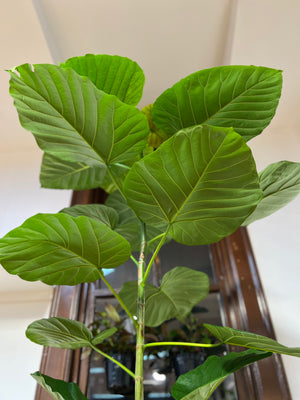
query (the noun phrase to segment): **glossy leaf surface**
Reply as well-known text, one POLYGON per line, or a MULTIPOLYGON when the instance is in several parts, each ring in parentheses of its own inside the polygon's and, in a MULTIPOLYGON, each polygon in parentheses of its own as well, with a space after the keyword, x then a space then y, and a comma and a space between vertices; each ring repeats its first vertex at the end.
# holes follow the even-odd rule
POLYGON ((253 350, 248 350, 240 353, 230 353, 222 357, 214 356, 209 357, 204 363, 195 369, 179 377, 171 389, 171 393, 175 400, 208 400, 216 388, 224 381, 227 376, 252 363, 270 356, 271 353, 253 350))
POLYGON ((259 178, 260 186, 263 191, 263 198, 259 203, 254 211, 245 221, 242 225, 247 225, 257 220, 270 215, 286 205, 296 197, 300 192, 300 163, 285 161, 279 161, 281 162, 274 163, 270 165, 259 174, 259 178))
POLYGON ((27 327, 26 334, 27 338, 40 345, 68 349, 75 349, 89 346, 92 340, 92 333, 84 324, 78 321, 57 317, 53 317, 46 319, 36 320, 27 327))
MULTIPOLYGON (((158 326, 163 322, 173 318, 177 318, 181 319, 185 317, 197 303, 204 299, 208 295, 209 289, 209 280, 207 274, 184 267, 175 267, 164 275, 161 284, 160 289, 147 283, 145 286, 146 307, 145 322, 146 326, 158 326)), ((137 307, 137 282, 133 281, 124 283, 120 292, 120 296, 133 314, 136 315, 137 307)))
POLYGON ((237 330, 232 328, 216 326, 208 324, 203 325, 216 337, 223 343, 238 346, 261 350, 274 353, 284 354, 297 357, 300 357, 300 348, 291 348, 284 346, 280 344, 274 340, 267 337, 262 336, 247 332, 237 330))
POLYGON ((206 126, 198 126, 185 129, 179 132, 164 143, 154 152, 134 164, 127 176, 124 183, 124 192, 129 205, 146 224, 169 227, 169 235, 178 242, 189 245, 207 244, 215 242, 235 231, 254 209, 262 196, 258 181, 258 177, 255 164, 250 150, 241 137, 231 129, 225 129, 206 126))
POLYGON ((246 141, 259 134, 269 124, 275 113, 281 93, 282 80, 281 71, 263 67, 247 66, 223 66, 199 71, 190 75, 178 82, 172 87, 163 92, 154 103, 152 111, 152 119, 156 126, 167 134, 171 135, 184 128, 201 124, 223 127, 230 127, 243 136, 246 141))
POLYGON ((76 383, 69 383, 64 381, 52 378, 46 375, 44 375, 38 372, 34 372, 36 373, 30 375, 37 381, 37 383, 41 386, 56 400, 88 400, 83 394, 76 383))
MULTIPOLYGON (((90 166, 82 162, 72 162, 61 159, 45 152, 42 162, 40 176, 40 183, 43 188, 80 190, 86 190, 101 187, 108 193, 113 192, 116 188, 109 175, 105 166, 101 164, 96 166, 90 166)), ((123 174, 127 171, 120 167, 118 175, 123 174)))
POLYGON ((34 71, 29 64, 24 64, 16 69, 19 74, 11 71, 10 91, 17 109, 22 126, 33 133, 39 146, 45 151, 61 159, 77 163, 82 162, 90 166, 107 165, 112 165, 120 163, 131 163, 139 156, 147 141, 149 127, 146 117, 136 108, 123 103, 114 96, 105 93, 97 89, 91 81, 78 75, 75 71, 69 68, 65 69, 54 65, 42 64, 34 65, 34 71))
POLYGON ((130 247, 128 242, 118 234, 105 225, 87 217, 74 217, 61 213, 59 214, 38 214, 28 219, 19 227, 13 230, 0 240, 0 262, 9 273, 18 275, 25 280, 34 281, 38 280, 51 285, 57 284, 68 285, 73 285, 84 282, 92 282, 100 278, 99 268, 114 268, 125 262, 130 256, 130 247))
POLYGON ((115 95, 124 103, 133 105, 137 105, 142 96, 145 79, 144 74, 142 70, 137 63, 128 58, 119 56, 86 54, 88 55, 77 57, 73 57, 60 64, 61 67, 67 68, 71 68, 76 71, 79 75, 88 77, 96 86, 99 89, 106 93, 115 95))

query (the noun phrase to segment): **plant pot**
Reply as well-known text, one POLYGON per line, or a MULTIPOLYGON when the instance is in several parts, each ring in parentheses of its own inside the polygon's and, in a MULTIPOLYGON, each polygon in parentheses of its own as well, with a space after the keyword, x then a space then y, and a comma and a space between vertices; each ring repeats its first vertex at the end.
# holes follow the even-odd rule
MULTIPOLYGON (((106 378, 106 385, 107 389, 112 393, 123 394, 130 394, 134 392, 134 382, 133 378, 129 375, 121 368, 110 360, 106 359, 105 358, 106 378)), ((134 360, 134 354, 130 352, 128 353, 114 353, 110 354, 113 358, 121 363, 133 372, 135 363, 134 360)))
POLYGON ((200 351, 201 352, 184 352, 176 353, 173 358, 173 363, 176 376, 177 377, 188 372, 193 369, 202 364, 203 364, 206 359, 206 355, 204 352, 200 351))

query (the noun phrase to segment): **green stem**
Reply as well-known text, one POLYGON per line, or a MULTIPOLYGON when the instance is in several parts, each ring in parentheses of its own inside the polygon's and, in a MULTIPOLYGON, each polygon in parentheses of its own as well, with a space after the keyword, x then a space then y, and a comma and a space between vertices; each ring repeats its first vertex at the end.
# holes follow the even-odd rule
POLYGON ((201 347, 205 347, 210 348, 217 347, 223 344, 222 342, 215 344, 198 343, 182 342, 154 342, 152 343, 148 343, 144 345, 144 349, 149 348, 147 347, 164 346, 178 346, 201 347))
POLYGON ((144 332, 145 310, 145 289, 143 284, 145 261, 146 238, 145 225, 143 222, 141 225, 141 246, 138 269, 138 283, 137 316, 137 324, 138 322, 136 345, 136 357, 135 380, 135 400, 144 400, 143 385, 143 360, 144 352, 143 348, 144 346, 144 332))
POLYGON ((120 304, 132 321, 136 329, 137 329, 138 325, 136 320, 135 320, 133 316, 127 307, 118 294, 114 289, 109 283, 106 279, 101 269, 100 272, 101 278, 113 294, 120 304))
POLYGON ((91 344, 90 343, 90 347, 92 347, 95 351, 108 359, 116 364, 125 371, 134 379, 135 379, 135 374, 121 363, 113 358, 107 354, 103 352, 95 346, 91 344))
POLYGON ((136 264, 137 268, 139 266, 139 262, 131 255, 130 257, 132 261, 136 264))
POLYGON ((155 238, 151 239, 148 243, 147 241, 147 246, 148 246, 154 242, 158 239, 165 235, 165 233, 161 233, 163 234, 157 235, 155 238))
POLYGON ((167 230, 165 233, 164 233, 154 253, 153 254, 151 259, 148 264, 143 280, 142 285, 144 286, 146 282, 152 266, 157 255, 159 251, 163 245, 168 234, 169 228, 169 226, 167 230))

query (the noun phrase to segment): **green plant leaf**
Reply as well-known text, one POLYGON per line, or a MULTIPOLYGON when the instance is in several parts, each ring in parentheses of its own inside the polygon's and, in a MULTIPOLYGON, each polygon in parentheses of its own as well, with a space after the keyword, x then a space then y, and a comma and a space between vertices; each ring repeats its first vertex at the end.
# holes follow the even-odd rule
MULTIPOLYGON (((145 284, 145 296, 146 300, 145 313, 145 325, 153 327, 158 325, 172 318, 177 318, 182 319, 190 312, 193 307, 207 296, 209 292, 209 279, 207 275, 201 272, 184 267, 175 267, 164 275, 159 289, 151 284, 145 284)), ((120 296, 131 312, 136 316, 137 308, 137 281, 132 281, 124 283, 120 292, 120 296)))
POLYGON ((169 228, 169 235, 178 242, 189 245, 208 244, 215 242, 230 234, 238 228, 245 219, 254 209, 263 195, 259 187, 255 163, 250 150, 240 135, 228 128, 220 128, 205 126, 198 126, 191 128, 187 128, 179 132, 161 145, 156 151, 135 163, 125 179, 124 186, 124 192, 129 205, 136 213, 141 220, 150 225, 164 226, 164 230, 169 228))
POLYGON ((298 357, 300 357, 300 348, 290 348, 282 345, 270 338, 255 334, 234 329, 233 328, 216 326, 208 324, 203 325, 216 337, 223 343, 232 345, 245 347, 275 353, 283 354, 298 357))
POLYGON ((60 64, 61 67, 67 68, 71 68, 76 71, 79 75, 88 77, 96 86, 99 89, 104 91, 105 93, 112 94, 118 97, 122 102, 133 105, 137 105, 142 96, 145 79, 144 73, 137 63, 128 58, 119 56, 86 54, 85 56, 73 57, 60 64))
POLYGON ((130 247, 128 242, 118 234, 105 225, 87 217, 75 217, 61 213, 59 214, 38 214, 28 219, 19 227, 13 230, 0 240, 0 262, 9 273, 17 275, 25 280, 32 281, 40 280, 46 284, 55 285, 74 285, 84 282, 93 282, 101 277, 99 269, 104 268, 114 268, 125 262, 130 256, 130 247))
MULTIPOLYGON (((108 193, 113 192, 116 188, 109 175, 105 166, 101 164, 93 167, 81 162, 72 162, 60 159, 50 154, 45 153, 42 160, 40 176, 40 183, 43 188, 61 189, 84 190, 101 187, 108 193)), ((118 175, 124 175, 123 179, 128 171, 120 166, 118 175)))
POLYGON ((166 134, 162 131, 158 129, 157 128, 153 122, 152 119, 151 111, 152 111, 153 104, 150 104, 142 109, 141 111, 146 115, 149 125, 150 133, 148 139, 148 143, 151 147, 156 148, 158 148, 161 144, 163 142, 169 138, 170 136, 166 134))
POLYGON ((247 66, 223 66, 199 71, 190 75, 178 82, 172 87, 163 92, 154 103, 152 111, 152 118, 156 126, 167 134, 171 135, 183 128, 201 124, 223 127, 231 127, 247 140, 252 138, 261 133, 264 128, 269 124, 275 113, 281 93, 282 80, 281 71, 263 67, 247 66))
POLYGON ((253 213, 244 221, 243 225, 247 225, 257 220, 270 215, 286 205, 295 198, 300 192, 300 163, 287 161, 279 161, 281 162, 274 163, 270 165, 261 172, 260 171, 259 178, 260 186, 263 191, 263 199, 258 204, 253 213))
POLYGON ((93 219, 106 225, 113 230, 117 227, 119 217, 117 212, 112 208, 102 204, 88 204, 86 205, 76 205, 62 209, 60 212, 70 215, 74 217, 85 216, 93 219))
MULTIPOLYGON (((114 191, 107 199, 105 203, 108 206, 112 208, 117 212, 119 216, 119 220, 115 230, 121 235, 130 243, 132 251, 140 251, 140 245, 141 225, 140 221, 136 216, 133 211, 128 205, 126 201, 119 191, 114 191)), ((159 227, 147 225, 146 233, 148 242, 165 231, 159 227)), ((150 244, 147 248, 147 252, 152 252, 156 247, 160 239, 157 239, 150 244)), ((169 236, 165 242, 166 243, 172 239, 169 236)))
POLYGON ((65 160, 77 163, 81 162, 91 166, 123 164, 131 164, 138 158, 146 143, 149 130, 147 119, 138 109, 123 103, 114 96, 105 93, 97 89, 91 81, 80 76, 71 68, 65 69, 54 65, 42 64, 33 65, 34 71, 28 63, 16 68, 17 73, 11 71, 10 91, 17 109, 22 126, 33 133, 39 146, 46 152, 65 160))
POLYGON ((115 333, 117 332, 117 328, 115 327, 104 330, 104 331, 101 332, 96 336, 92 339, 92 344, 95 346, 101 343, 106 339, 111 336, 115 333))
POLYGON ((34 372, 36 373, 30 375, 37 381, 40 386, 44 388, 55 400, 88 400, 83 394, 76 383, 69 383, 61 380, 52 378, 46 375, 44 375, 38 372, 34 372))
POLYGON ((40 345, 68 349, 75 349, 89 346, 92 341, 92 333, 84 324, 78 321, 59 317, 50 317, 52 318, 36 320, 29 325, 26 331, 26 335, 31 341, 40 345))
POLYGON ((208 400, 216 388, 224 381, 227 376, 250 364, 265 358, 269 357, 271 353, 253 350, 248 350, 240 353, 230 353, 222 357, 215 356, 211 356, 201 365, 195 369, 185 374, 180 376, 172 387, 171 393, 175 400, 208 400))

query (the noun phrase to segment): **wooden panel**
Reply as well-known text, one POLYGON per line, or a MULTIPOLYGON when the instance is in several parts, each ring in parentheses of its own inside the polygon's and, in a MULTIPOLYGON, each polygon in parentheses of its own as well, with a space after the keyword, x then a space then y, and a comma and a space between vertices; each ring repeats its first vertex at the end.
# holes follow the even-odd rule
MULTIPOLYGON (((239 228, 234 234, 211 246, 216 271, 220 286, 221 301, 223 310, 224 325, 259 334, 275 339, 275 336, 267 306, 246 228, 239 228)), ((244 369, 236 374, 238 393, 240 400, 287 400, 291 399, 285 374, 280 356, 276 355, 244 369)), ((240 351, 240 347, 233 350, 240 351)))

